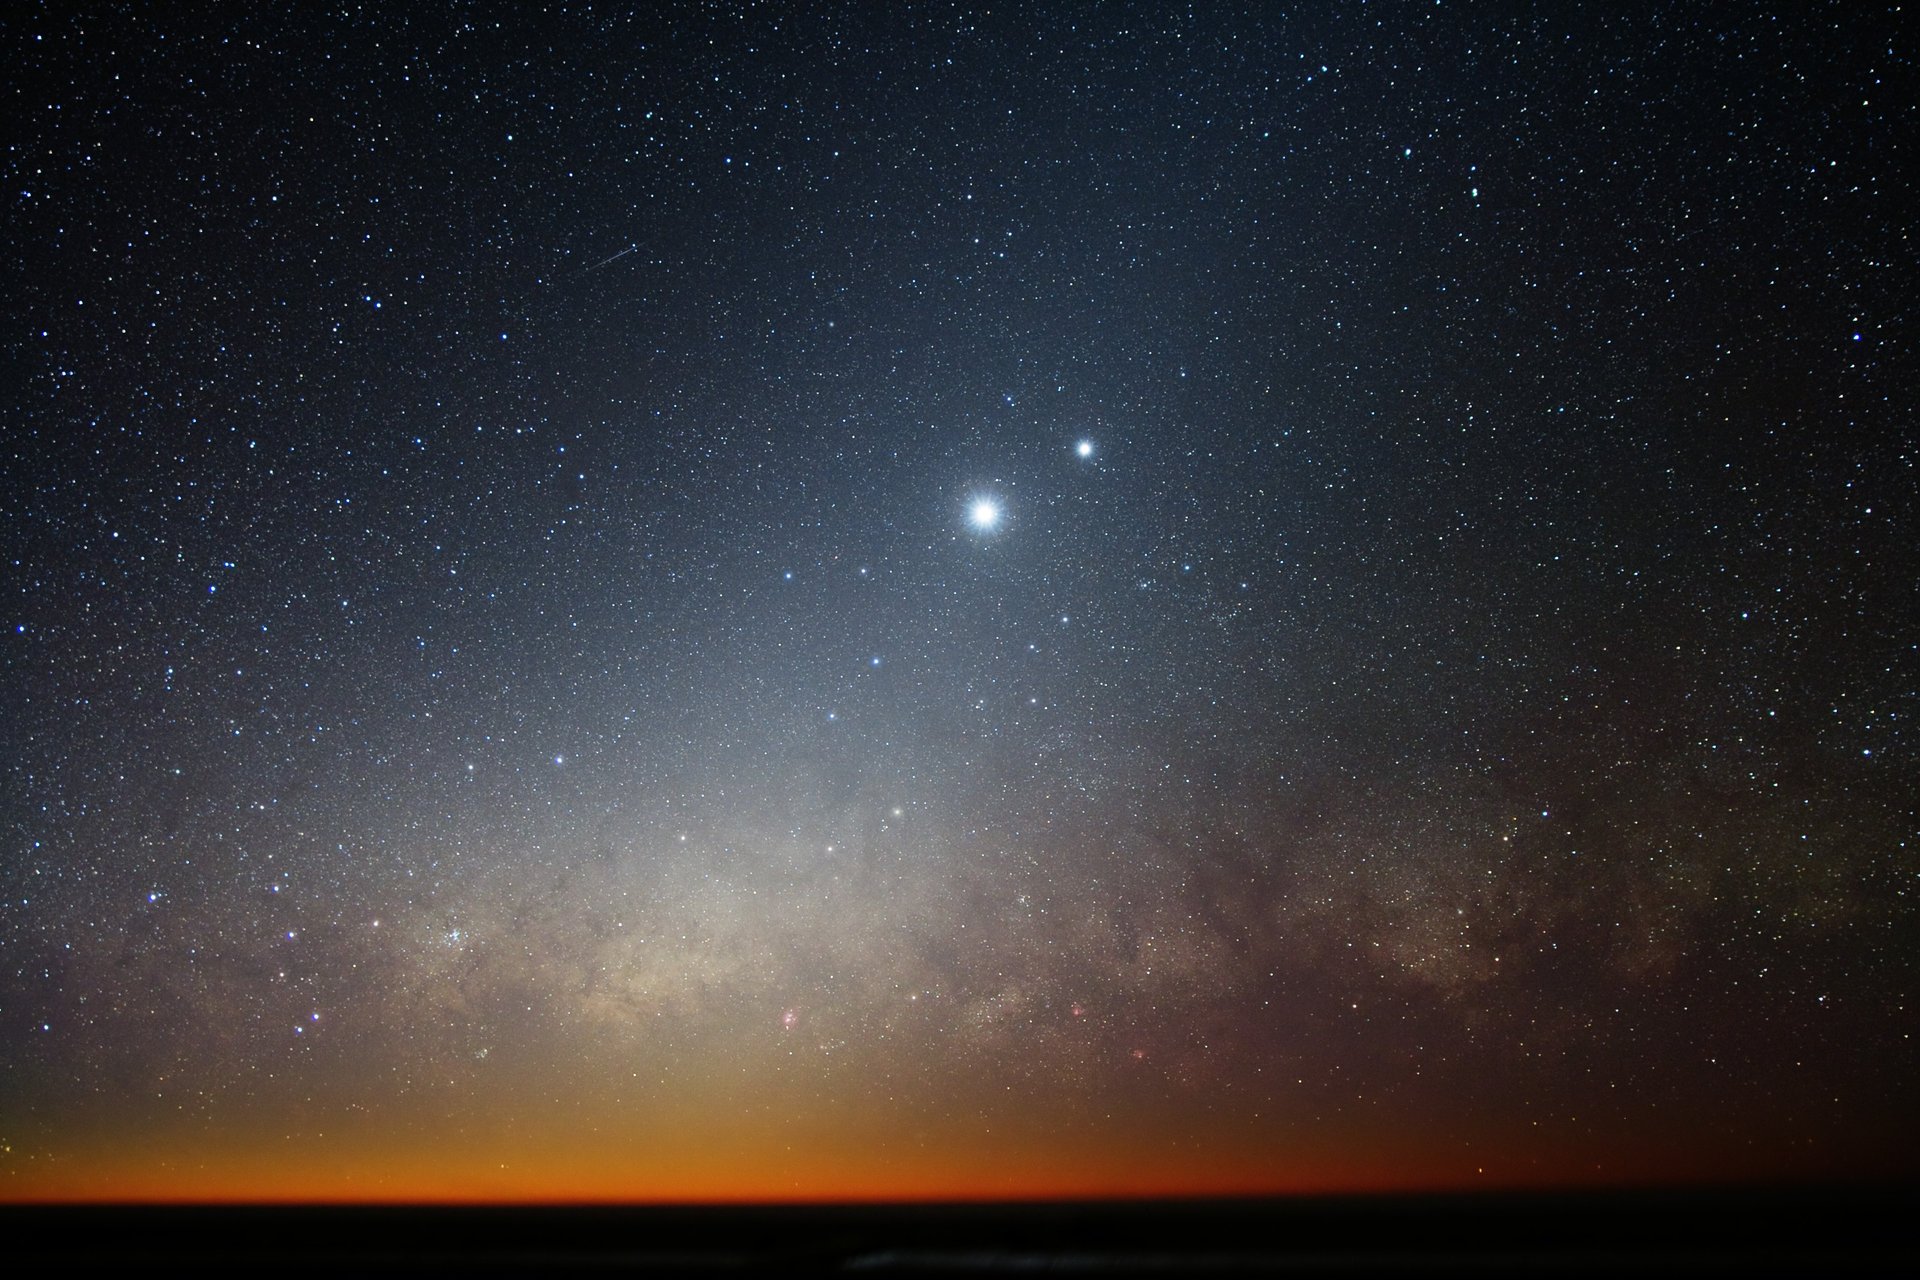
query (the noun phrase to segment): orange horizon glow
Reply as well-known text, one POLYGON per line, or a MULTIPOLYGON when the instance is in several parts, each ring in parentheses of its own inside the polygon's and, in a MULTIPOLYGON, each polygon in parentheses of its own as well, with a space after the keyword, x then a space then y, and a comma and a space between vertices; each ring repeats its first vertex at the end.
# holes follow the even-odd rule
POLYGON ((1723 1152, 1701 1151, 1684 1160, 1646 1150, 1586 1164, 1548 1164, 1533 1152, 1486 1153, 1476 1165, 1432 1153, 1410 1159, 1382 1151, 1302 1159, 1291 1169, 1251 1151, 1196 1152, 1174 1164, 1161 1159, 1126 1169, 1094 1149, 1041 1153, 1028 1149, 929 1152, 916 1157, 853 1152, 699 1154, 688 1150, 655 1161, 615 1150, 523 1151, 487 1168, 477 1159, 447 1156, 423 1144, 411 1150, 352 1148, 320 1160, 256 1145, 169 1161, 130 1151, 96 1151, 13 1172, 0 1189, 0 1202, 22 1204, 291 1205, 568 1205, 591 1206, 806 1205, 1141 1201, 1678 1188, 1834 1179, 1846 1176, 1848 1166, 1740 1167, 1723 1152))

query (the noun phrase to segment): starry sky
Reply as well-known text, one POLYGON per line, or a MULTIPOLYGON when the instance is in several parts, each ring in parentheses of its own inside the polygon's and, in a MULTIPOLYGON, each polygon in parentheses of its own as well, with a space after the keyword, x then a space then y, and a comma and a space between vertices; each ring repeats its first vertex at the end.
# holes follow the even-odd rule
POLYGON ((705 1199, 1038 1196, 1585 1185, 1912 1172, 1917 873, 1913 34, 1892 5, 1373 4, 1339 5, 677 5, 618 7, 37 5, 0 20, 5 49, 0 757, 0 1198, 705 1199))

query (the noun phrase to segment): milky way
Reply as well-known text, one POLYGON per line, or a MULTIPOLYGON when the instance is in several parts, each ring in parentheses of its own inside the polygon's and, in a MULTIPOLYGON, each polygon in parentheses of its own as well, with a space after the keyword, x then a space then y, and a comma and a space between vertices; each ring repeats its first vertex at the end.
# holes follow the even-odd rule
POLYGON ((8 21, 6 268, 4 857, 0 861, 0 1197, 675 1197, 1032 1195, 1632 1182, 1912 1169, 1916 693, 1910 101, 1895 9, 1860 5, 1649 12, 1378 4, 1295 15, 1101 7, 992 15, 962 6, 644 7, 643 14, 132 12, 61 4, 8 21))

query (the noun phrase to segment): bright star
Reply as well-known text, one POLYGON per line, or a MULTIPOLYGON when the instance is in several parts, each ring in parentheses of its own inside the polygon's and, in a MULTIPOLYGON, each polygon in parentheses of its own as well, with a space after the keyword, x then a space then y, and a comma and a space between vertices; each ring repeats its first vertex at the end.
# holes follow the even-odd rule
POLYGON ((1077 456, 1083 459, 1091 458, 1094 452, 1094 445, 1092 441, 1087 439, 1082 439, 1076 444, 1075 451, 1077 456))
POLYGON ((971 523, 978 529, 989 530, 997 526, 1002 518, 1002 510, 993 499, 982 498, 975 500, 970 509, 969 516, 971 523))

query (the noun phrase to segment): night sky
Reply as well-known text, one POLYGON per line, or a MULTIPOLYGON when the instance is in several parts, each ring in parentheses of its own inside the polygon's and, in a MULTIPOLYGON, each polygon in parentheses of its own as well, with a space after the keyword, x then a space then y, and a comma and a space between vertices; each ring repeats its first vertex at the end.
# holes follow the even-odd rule
POLYGON ((1912 22, 1891 5, 1471 5, 638 6, 643 11, 42 5, 2 20, 4 117, 0 953, 0 1198, 542 1198, 975 1197, 1598 1184, 1911 1172, 1920 882, 1913 200, 1912 22))

